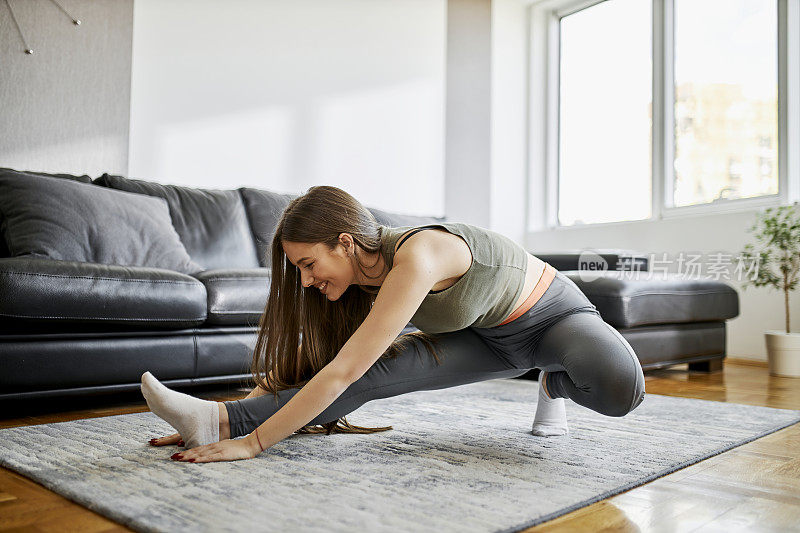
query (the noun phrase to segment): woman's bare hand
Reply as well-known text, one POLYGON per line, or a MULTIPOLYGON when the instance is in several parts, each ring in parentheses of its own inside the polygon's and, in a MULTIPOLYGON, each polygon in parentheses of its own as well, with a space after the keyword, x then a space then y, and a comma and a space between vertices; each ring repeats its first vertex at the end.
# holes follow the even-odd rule
POLYGON ((179 433, 176 433, 171 435, 163 437, 151 439, 149 442, 150 445, 155 446, 162 446, 174 444, 178 446, 184 446, 185 444, 179 433))
POLYGON ((261 452, 260 444, 256 443, 256 439, 253 432, 243 438, 233 440, 227 439, 218 442, 196 447, 185 451, 176 453, 171 456, 172 460, 195 463, 238 460, 254 458, 261 452))

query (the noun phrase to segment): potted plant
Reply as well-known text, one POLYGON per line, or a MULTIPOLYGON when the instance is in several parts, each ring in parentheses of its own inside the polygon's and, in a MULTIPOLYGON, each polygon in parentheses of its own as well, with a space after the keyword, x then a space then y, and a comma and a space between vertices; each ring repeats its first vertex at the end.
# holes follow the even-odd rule
POLYGON ((771 287, 783 291, 784 297, 785 331, 779 330, 766 331, 765 336, 770 374, 782 376, 800 377, 800 333, 792 333, 790 329, 790 316, 789 293, 797 287, 800 267, 800 213, 797 202, 792 205, 769 208, 756 215, 756 221, 748 230, 754 234, 757 241, 756 246, 748 243, 741 254, 755 263, 755 276, 743 280, 743 288, 752 285, 756 287, 771 287))

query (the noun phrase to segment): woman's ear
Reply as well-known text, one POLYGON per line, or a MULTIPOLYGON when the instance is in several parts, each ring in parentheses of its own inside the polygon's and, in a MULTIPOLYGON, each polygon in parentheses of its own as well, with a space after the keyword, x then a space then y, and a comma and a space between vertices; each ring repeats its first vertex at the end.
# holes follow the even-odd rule
POLYGON ((339 238, 339 242, 343 247, 346 253, 350 254, 354 253, 355 244, 352 236, 348 233, 340 233, 339 238))

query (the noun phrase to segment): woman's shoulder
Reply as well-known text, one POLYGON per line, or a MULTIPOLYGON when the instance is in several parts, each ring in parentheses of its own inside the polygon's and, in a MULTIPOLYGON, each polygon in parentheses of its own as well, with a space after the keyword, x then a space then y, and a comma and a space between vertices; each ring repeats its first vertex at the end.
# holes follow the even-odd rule
POLYGON ((433 231, 416 231, 403 241, 401 246, 397 247, 403 237, 420 228, 408 228, 402 232, 395 245, 395 251, 393 265, 403 261, 412 261, 421 260, 437 269, 440 280, 462 275, 470 266, 472 262, 472 253, 470 247, 462 237, 436 225, 424 229, 433 231))
POLYGON ((452 229, 442 224, 428 224, 416 226, 407 226, 392 228, 394 232, 390 238, 392 241, 392 249, 395 254, 402 254, 409 250, 415 250, 418 252, 423 252, 430 247, 431 243, 442 243, 446 244, 448 242, 447 235, 453 235, 452 229))

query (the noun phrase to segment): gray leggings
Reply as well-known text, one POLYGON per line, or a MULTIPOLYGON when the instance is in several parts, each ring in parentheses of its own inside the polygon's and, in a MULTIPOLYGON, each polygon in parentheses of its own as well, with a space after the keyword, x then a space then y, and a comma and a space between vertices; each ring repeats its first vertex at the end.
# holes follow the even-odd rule
MULTIPOLYGON (((359 379, 353 383, 327 408, 308 424, 315 425, 331 422, 352 412, 368 401, 421 390, 441 389, 490 379, 518 377, 534 367, 547 372, 547 389, 551 397, 569 398, 578 404, 605 415, 619 417, 629 413, 641 403, 645 394, 644 376, 638 359, 628 342, 613 328, 602 320, 595 307, 572 281, 559 271, 541 298, 527 312, 508 324, 492 328, 469 328, 437 335, 440 365, 423 345, 416 339, 394 358, 381 358, 359 379)), ((272 393, 253 398, 224 402, 228 411, 232 439, 250 433, 290 400, 299 388, 279 391, 277 401, 272 393)))

